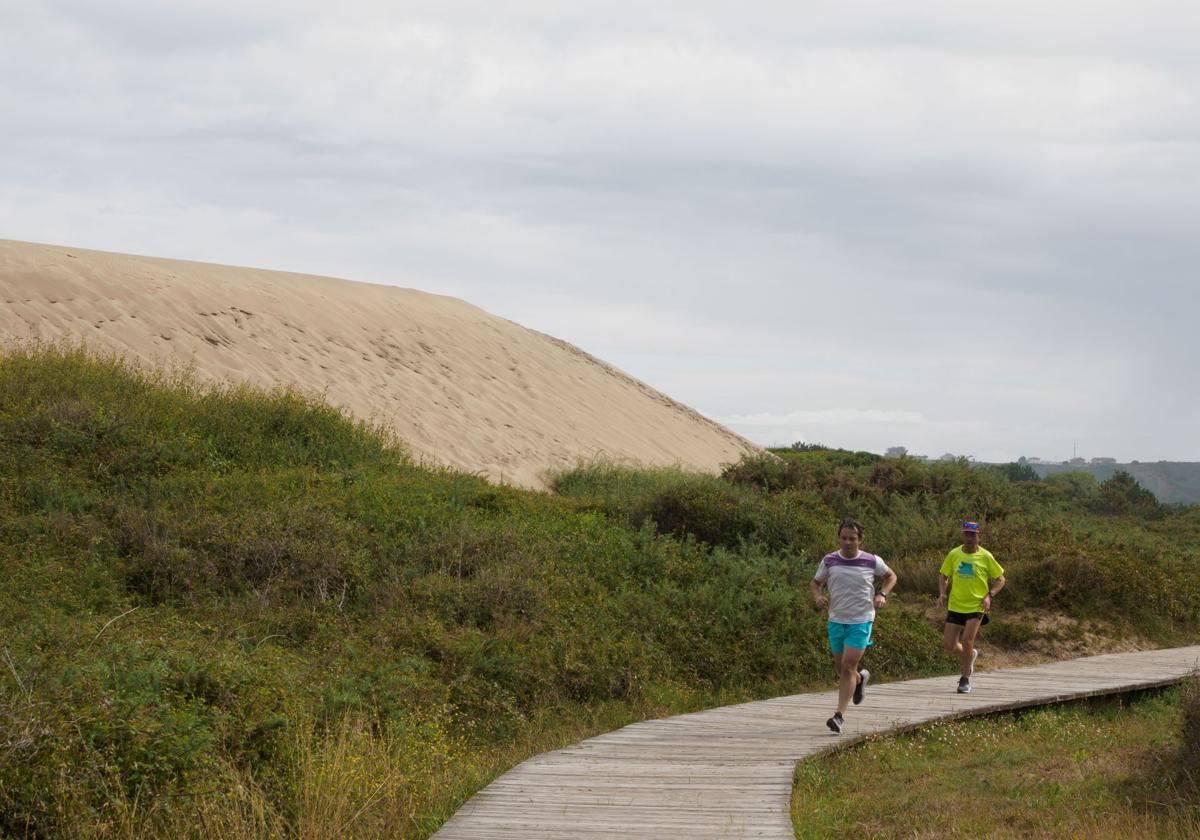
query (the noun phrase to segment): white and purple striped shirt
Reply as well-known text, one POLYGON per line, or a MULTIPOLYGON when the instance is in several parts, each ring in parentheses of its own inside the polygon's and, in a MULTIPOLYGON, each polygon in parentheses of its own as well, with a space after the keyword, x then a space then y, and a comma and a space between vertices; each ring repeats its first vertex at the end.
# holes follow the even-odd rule
POLYGON ((846 558, 839 552, 830 553, 823 558, 813 579, 827 584, 829 595, 829 621, 846 624, 856 624, 873 621, 875 616, 874 599, 874 578, 887 576, 891 570, 879 556, 860 551, 855 558, 846 558))

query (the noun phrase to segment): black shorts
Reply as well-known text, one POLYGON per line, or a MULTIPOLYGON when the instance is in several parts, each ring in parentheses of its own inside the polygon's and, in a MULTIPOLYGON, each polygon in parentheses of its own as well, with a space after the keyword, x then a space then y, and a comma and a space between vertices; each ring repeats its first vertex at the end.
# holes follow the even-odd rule
POLYGON ((987 614, 983 612, 965 613, 952 611, 948 611, 946 621, 955 625, 965 626, 968 621, 975 620, 981 620, 981 624, 986 624, 988 619, 987 614))

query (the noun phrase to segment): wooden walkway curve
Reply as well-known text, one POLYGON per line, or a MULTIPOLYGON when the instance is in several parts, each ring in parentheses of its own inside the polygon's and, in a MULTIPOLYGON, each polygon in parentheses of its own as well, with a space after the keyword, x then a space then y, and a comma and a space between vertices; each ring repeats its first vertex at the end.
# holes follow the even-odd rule
POLYGON ((966 696, 955 693, 956 676, 869 685, 863 705, 850 708, 843 734, 834 736, 824 725, 837 702, 834 691, 781 697, 633 724, 563 749, 539 755, 510 770, 472 798, 433 836, 439 840, 543 840, 683 838, 794 838, 790 809, 794 766, 802 758, 851 744, 873 733, 912 728, 932 721, 1154 687, 1180 681, 1200 666, 1200 646, 1097 656, 1034 666, 977 672, 972 681, 975 690, 966 696))

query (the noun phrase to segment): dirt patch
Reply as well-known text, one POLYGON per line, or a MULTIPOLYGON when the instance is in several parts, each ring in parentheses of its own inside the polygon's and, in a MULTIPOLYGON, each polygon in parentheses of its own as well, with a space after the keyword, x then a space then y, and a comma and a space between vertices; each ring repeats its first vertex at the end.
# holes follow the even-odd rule
MULTIPOLYGON (((987 670, 1022 666, 1103 654, 1157 649, 1159 645, 1150 639, 1138 636, 1100 619, 1076 619, 1064 614, 1049 614, 1039 611, 1017 611, 995 610, 989 625, 981 630, 977 646, 980 650, 979 670, 987 670), (1022 640, 1014 644, 997 641, 1017 636, 1022 640), (1014 633, 1012 628, 1020 628, 1020 632, 1014 633)), ((944 623, 945 609, 932 602, 924 611, 925 617, 940 629, 944 623)))

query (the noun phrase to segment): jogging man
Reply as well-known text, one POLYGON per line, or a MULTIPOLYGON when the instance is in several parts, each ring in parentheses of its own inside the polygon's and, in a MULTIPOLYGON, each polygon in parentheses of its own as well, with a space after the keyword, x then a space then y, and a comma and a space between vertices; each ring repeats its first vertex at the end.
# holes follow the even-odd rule
POLYGON ((1005 585, 1004 571, 990 552, 980 546, 980 526, 975 522, 967 521, 963 523, 963 544, 949 552, 942 564, 939 577, 939 605, 947 603, 947 587, 950 586, 947 617, 944 632, 944 648, 947 653, 958 656, 961 670, 957 691, 964 694, 972 691, 970 682, 978 652, 974 645, 982 622, 991 607, 993 598, 1005 585))
POLYGON ((810 585, 810 591, 817 609, 828 609, 827 631, 835 668, 840 678, 838 707, 826 725, 835 733, 840 734, 849 703, 860 704, 870 677, 869 670, 858 668, 861 658, 870 641, 876 608, 885 606, 888 595, 897 584, 897 575, 879 557, 860 550, 864 532, 862 525, 852 518, 846 518, 840 524, 838 534, 840 550, 827 555, 822 560, 810 585), (876 592, 874 586, 876 576, 884 578, 880 591, 876 592), (828 597, 821 590, 827 587, 828 597))

